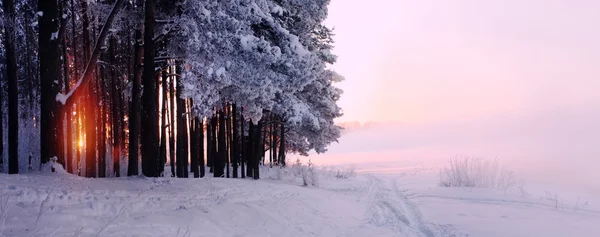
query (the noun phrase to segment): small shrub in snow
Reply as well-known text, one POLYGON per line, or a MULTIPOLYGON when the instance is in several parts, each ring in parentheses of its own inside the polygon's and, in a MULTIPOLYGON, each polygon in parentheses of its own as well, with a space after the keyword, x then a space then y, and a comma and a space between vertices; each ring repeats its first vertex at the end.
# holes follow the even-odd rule
POLYGON ((294 182, 300 181, 305 186, 318 186, 320 182, 323 178, 328 179, 348 179, 355 176, 356 173, 353 167, 344 169, 342 169, 331 167, 322 167, 316 165, 310 161, 304 165, 298 158, 295 162, 288 166, 284 167, 265 168, 265 170, 260 172, 262 175, 266 175, 272 179, 281 180, 286 180, 294 182))
POLYGON ((318 176, 319 176, 317 172, 316 167, 309 159, 309 161, 306 165, 302 164, 300 160, 298 158, 295 163, 291 166, 292 172, 295 177, 299 177, 302 178, 303 186, 309 186, 307 185, 317 186, 318 184, 318 176))
POLYGON ((439 185, 445 187, 466 187, 489 188, 494 188, 506 191, 515 185, 514 173, 506 171, 500 167, 497 159, 491 160, 480 158, 475 158, 466 157, 462 158, 455 158, 451 160, 449 165, 441 169, 439 173, 439 185))

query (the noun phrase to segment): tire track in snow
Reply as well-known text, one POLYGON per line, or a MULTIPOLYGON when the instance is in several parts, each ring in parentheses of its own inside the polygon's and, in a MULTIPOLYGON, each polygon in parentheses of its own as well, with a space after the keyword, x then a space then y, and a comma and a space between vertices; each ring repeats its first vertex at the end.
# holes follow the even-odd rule
POLYGON ((423 237, 434 237, 433 232, 426 227, 421 220, 421 216, 418 212, 415 207, 410 204, 397 187, 395 178, 391 183, 387 180, 381 179, 372 175, 366 175, 369 179, 369 189, 367 194, 368 210, 368 222, 376 226, 388 228, 392 230, 398 236, 423 237))

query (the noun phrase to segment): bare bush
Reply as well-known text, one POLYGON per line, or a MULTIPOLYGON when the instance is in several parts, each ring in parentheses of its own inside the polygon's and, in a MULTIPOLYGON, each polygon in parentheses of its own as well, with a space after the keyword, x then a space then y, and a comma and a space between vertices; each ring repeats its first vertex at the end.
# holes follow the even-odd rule
POLYGON ((463 158, 455 158, 450 161, 449 165, 441 169, 439 173, 439 185, 445 187, 466 187, 489 188, 493 188, 505 191, 505 193, 516 184, 514 173, 504 170, 499 164, 498 159, 489 160, 482 158, 477 158, 465 157, 463 158))

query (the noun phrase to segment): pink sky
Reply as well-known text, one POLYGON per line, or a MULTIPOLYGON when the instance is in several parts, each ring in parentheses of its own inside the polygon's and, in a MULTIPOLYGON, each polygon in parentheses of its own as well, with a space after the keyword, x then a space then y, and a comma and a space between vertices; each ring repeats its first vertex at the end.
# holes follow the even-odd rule
POLYGON ((455 120, 478 116, 511 114, 566 107, 600 108, 600 26, 600 0, 498 0, 492 1, 470 0, 432 0, 428 1, 398 0, 332 0, 327 25, 335 27, 335 51, 340 57, 334 68, 346 77, 346 81, 337 85, 345 91, 340 103, 346 115, 338 121, 392 121, 410 123, 455 120))

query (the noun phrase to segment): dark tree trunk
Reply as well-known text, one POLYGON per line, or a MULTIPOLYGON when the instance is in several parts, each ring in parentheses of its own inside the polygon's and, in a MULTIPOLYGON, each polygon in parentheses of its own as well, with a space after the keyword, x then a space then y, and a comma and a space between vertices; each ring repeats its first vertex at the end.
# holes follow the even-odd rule
POLYGON ((205 160, 204 151, 205 153, 204 144, 204 120, 199 118, 195 118, 199 121, 197 121, 198 125, 198 141, 199 145, 198 149, 199 155, 200 177, 204 177, 205 175, 205 160))
POLYGON ((224 107, 223 111, 224 117, 225 136, 224 138, 226 142, 225 141, 224 154, 226 167, 226 177, 230 179, 230 160, 231 140, 231 129, 230 116, 230 112, 228 104, 227 103, 224 107))
MULTIPOLYGON (((190 123, 191 116, 190 118, 189 114, 188 107, 186 102, 190 100, 183 100, 184 104, 184 121, 185 121, 184 125, 185 131, 185 138, 184 143, 186 159, 183 160, 183 168, 184 166, 183 172, 184 178, 188 178, 189 174, 189 161, 191 158, 189 154, 189 137, 190 131, 189 133, 191 121, 190 123)), ((181 75, 181 71, 179 69, 176 74, 181 75)))
POLYGON ((110 69, 110 73, 112 88, 111 94, 112 108, 112 117, 113 155, 112 153, 113 161, 113 173, 115 177, 120 177, 121 175, 121 117, 119 112, 123 109, 122 108, 120 101, 121 96, 120 95, 119 84, 115 68, 117 64, 117 60, 115 57, 115 49, 116 45, 114 37, 111 36, 109 42, 111 68, 110 69))
POLYGON ((18 117, 18 84, 16 58, 14 42, 16 37, 14 29, 16 25, 15 16, 15 8, 13 0, 4 0, 3 2, 5 21, 5 45, 6 61, 8 92, 8 171, 9 174, 16 174, 19 172, 18 155, 18 117))
POLYGON ((191 163, 191 170, 194 174, 194 178, 198 178, 200 177, 199 166, 199 135, 198 135, 200 130, 199 127, 199 121, 197 117, 194 117, 191 121, 190 143, 191 163))
POLYGON ((213 139, 214 139, 212 135, 212 117, 208 118, 207 117, 206 126, 206 133, 207 139, 206 137, 207 151, 207 165, 209 168, 209 172, 212 173, 213 173, 213 164, 214 164, 213 160, 212 145, 213 139))
MULTIPOLYGON (((112 121, 112 117, 114 114, 114 102, 111 98, 112 92, 108 93, 107 87, 107 70, 111 70, 111 68, 107 69, 107 65, 97 65, 95 72, 95 83, 89 83, 95 85, 96 91, 95 98, 97 98, 97 102, 93 102, 98 106, 94 106, 96 122, 95 125, 97 129, 95 138, 96 138, 95 148, 98 155, 98 177, 102 178, 106 177, 106 139, 106 133, 105 128, 108 121, 112 121), (111 106, 109 106, 109 102, 111 106)), ((113 57, 114 53, 112 52, 109 54, 104 53, 98 57, 102 57, 102 61, 107 62, 114 63, 113 57)), ((97 21, 95 21, 96 25, 93 29, 98 29, 93 31, 93 35, 95 36, 97 31, 100 31, 99 25, 97 21)), ((113 46, 112 37, 109 41, 109 46, 111 51, 113 46)), ((115 77, 114 73, 110 73, 111 77, 115 77)), ((107 124, 112 124, 113 122, 107 124)))
POLYGON ((159 177, 158 167, 159 163, 158 140, 158 101, 156 93, 156 77, 154 60, 155 54, 154 32, 156 0, 145 0, 144 42, 143 79, 143 96, 142 100, 143 104, 142 111, 141 127, 142 147, 142 173, 148 177, 159 177))
POLYGON ((285 129, 284 122, 285 121, 281 120, 281 128, 279 132, 280 132, 280 138, 279 136, 280 141, 279 158, 280 163, 281 161, 281 166, 285 167, 286 165, 285 157, 286 153, 285 140, 285 129))
POLYGON ((278 155, 278 135, 279 127, 277 123, 277 117, 275 114, 273 117, 273 129, 272 133, 273 138, 272 139, 271 148, 273 151, 273 158, 276 165, 280 165, 280 163, 278 155))
POLYGON ((239 155, 239 145, 238 122, 237 109, 235 104, 232 104, 231 108, 232 124, 232 131, 233 135, 231 147, 232 155, 231 157, 233 165, 233 178, 238 178, 239 155))
MULTIPOLYGON (((135 35, 134 62, 134 74, 132 86, 132 100, 130 109, 129 126, 129 149, 128 172, 128 176, 134 176, 139 175, 138 167, 139 155, 139 141, 141 103, 140 99, 142 71, 143 68, 142 63, 143 56, 142 35, 142 25, 136 27, 135 35)), ((141 4, 137 6, 141 6, 141 4)))
POLYGON ((55 97, 58 91, 53 81, 59 81, 60 75, 59 71, 60 67, 60 59, 59 40, 56 34, 59 29, 58 25, 59 21, 58 16, 58 0, 38 0, 38 5, 39 11, 44 13, 39 19, 39 52, 38 52, 40 67, 40 80, 41 90, 40 103, 41 107, 40 116, 40 154, 41 163, 47 163, 51 157, 57 156, 57 149, 55 109, 56 106, 55 97))
POLYGON ((222 173, 217 177, 221 177, 225 174, 223 174, 224 168, 229 168, 227 167, 223 167, 226 163, 227 156, 226 141, 225 133, 226 134, 225 118, 224 111, 219 109, 218 114, 219 121, 218 130, 218 163, 220 166, 215 172, 216 175, 218 170, 218 172, 222 173))
POLYGON ((223 167, 222 162, 218 159, 217 142, 217 129, 218 119, 217 115, 214 115, 211 119, 211 143, 210 147, 211 151, 211 157, 212 165, 211 169, 213 172, 214 177, 221 177, 223 174, 223 167))
POLYGON ((75 132, 77 146, 76 147, 75 161, 73 174, 80 176, 81 174, 81 155, 82 149, 83 147, 79 145, 82 141, 83 127, 83 116, 82 103, 83 103, 81 99, 78 99, 77 106, 75 107, 77 118, 75 119, 79 120, 75 123, 76 129, 76 134, 75 132))
POLYGON ((256 159, 255 150, 257 146, 255 145, 256 141, 255 135, 256 131, 256 127, 252 121, 250 119, 249 123, 248 136, 247 147, 248 149, 246 150, 247 156, 246 155, 247 167, 247 176, 253 178, 254 176, 254 166, 255 162, 257 165, 256 159))
POLYGON ((87 124, 86 129, 86 177, 97 177, 97 168, 96 145, 96 115, 95 111, 98 104, 94 95, 94 84, 88 84, 87 88, 89 92, 88 101, 86 111, 86 120, 87 124))
POLYGON ((246 137, 244 132, 245 126, 245 120, 243 115, 241 112, 243 112, 243 108, 241 108, 240 114, 241 115, 240 122, 240 150, 240 156, 241 160, 240 161, 241 169, 240 167, 241 174, 241 178, 245 178, 246 176, 245 164, 247 159, 246 160, 247 154, 247 143, 245 137, 246 137))
MULTIPOLYGON (((65 134, 64 127, 65 117, 66 111, 68 107, 61 107, 63 108, 57 106, 55 111, 56 115, 57 139, 56 143, 57 147, 57 162, 66 166, 65 162, 65 134)), ((62 71, 62 76, 56 85, 58 91, 62 92, 63 87, 64 83, 67 79, 68 75, 68 59, 66 51, 66 44, 64 39, 66 34, 64 34, 66 27, 66 18, 60 17, 60 22, 59 35, 61 43, 62 71)), ((66 14, 65 6, 66 4, 63 0, 59 5, 59 14, 61 15, 66 14)), ((10 88, 9 90, 9 101, 10 99, 10 88)), ((11 141, 9 136, 9 146, 11 141)), ((9 122, 10 124, 10 117, 9 122)), ((10 149, 9 152, 10 155, 10 149)))
MULTIPOLYGON (((170 89, 170 129, 171 133, 170 134, 169 145, 170 153, 169 151, 170 156, 171 176, 174 177, 176 176, 176 166, 175 162, 176 158, 175 153, 176 148, 175 145, 175 130, 176 132, 175 123, 175 115, 176 111, 175 104, 175 82, 176 76, 171 76, 169 81, 170 89)), ((172 75, 172 67, 169 67, 169 71, 172 75)))
MULTIPOLYGON (((72 121, 72 111, 75 109, 72 107, 66 107, 67 135, 67 153, 66 158, 67 168, 68 172, 73 174, 78 169, 74 169, 73 158, 73 148, 72 146, 74 141, 72 132, 73 125, 78 123, 72 121)), ((71 47, 73 58, 73 72, 74 78, 78 78, 79 74, 78 69, 77 40, 75 15, 75 4, 74 0, 70 0, 71 8, 71 18, 72 32, 71 47)), ((71 81, 67 75, 65 75, 65 90, 68 91, 70 90, 70 81, 71 81)), ((66 42, 67 38, 65 33, 64 42, 65 51, 66 49, 66 42)), ((66 58, 64 62, 68 62, 66 58)), ((67 71, 64 72, 67 73, 67 71)), ((77 127, 74 128, 77 129, 77 127)))
POLYGON ((96 86, 98 90, 97 98, 103 102, 96 108, 96 116, 97 124, 96 122, 97 132, 97 141, 96 145, 98 154, 98 177, 106 177, 106 132, 105 125, 108 120, 109 115, 108 110, 108 105, 105 91, 104 86, 104 77, 96 77, 103 80, 97 80, 96 86))
POLYGON ((182 85, 178 77, 177 82, 176 95, 177 101, 177 139, 176 143, 177 149, 176 155, 177 167, 177 177, 181 178, 185 178, 187 175, 187 169, 188 169, 186 164, 188 159, 188 150, 187 143, 188 139, 187 135, 186 112, 186 105, 185 100, 181 98, 182 85))
MULTIPOLYGON (((79 103, 77 106, 79 110, 79 116, 81 119, 81 125, 79 130, 78 128, 78 139, 81 139, 81 145, 78 150, 76 165, 79 170, 80 176, 86 168, 83 165, 83 160, 81 156, 84 152, 86 147, 83 143, 85 141, 83 139, 86 133, 86 130, 89 125, 84 118, 87 117, 85 106, 89 104, 85 95, 84 97, 78 98, 79 103)), ((89 18, 87 12, 87 0, 79 0, 79 4, 81 9, 82 23, 83 52, 83 58, 85 63, 90 60, 91 41, 89 32, 90 26, 89 18)), ((87 88, 82 88, 83 90, 88 91, 87 88)), ((78 143, 79 146, 79 140, 78 143)))
POLYGON ((264 140, 262 134, 263 123, 262 119, 260 120, 259 120, 258 124, 255 128, 254 143, 256 147, 254 149, 254 153, 255 159, 253 163, 253 176, 251 176, 255 179, 259 179, 260 175, 259 174, 259 167, 260 159, 264 157, 264 140))
POLYGON ((274 136, 275 130, 274 119, 274 115, 272 114, 271 113, 269 117, 270 118, 269 135, 268 137, 269 141, 269 160, 270 160, 269 164, 271 168, 273 167, 274 159, 274 152, 273 154, 274 148, 274 136))

